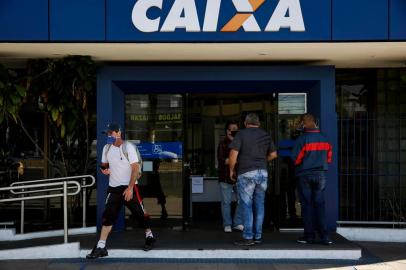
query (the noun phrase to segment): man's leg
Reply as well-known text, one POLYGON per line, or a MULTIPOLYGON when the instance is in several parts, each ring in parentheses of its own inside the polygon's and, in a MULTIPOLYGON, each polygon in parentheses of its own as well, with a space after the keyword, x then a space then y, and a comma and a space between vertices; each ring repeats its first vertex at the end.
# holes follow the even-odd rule
POLYGON ((104 226, 103 224, 101 231, 100 237, 99 240, 106 241, 107 241, 107 239, 112 229, 112 225, 108 226, 104 226))
POLYGON ((315 237, 314 233, 313 220, 313 200, 312 198, 311 179, 308 175, 299 177, 298 188, 299 195, 301 203, 302 214, 304 229, 304 238, 302 242, 306 241, 309 242, 313 242, 315 237))
POLYGON ((325 198, 324 193, 326 182, 326 178, 324 173, 319 173, 321 174, 317 176, 317 181, 315 184, 313 192, 314 194, 315 219, 317 223, 317 227, 320 234, 321 239, 323 243, 327 244, 331 244, 329 238, 326 224, 325 203, 325 198))
POLYGON ((100 240, 106 241, 112 229, 112 227, 116 221, 124 203, 124 199, 121 190, 120 191, 112 193, 113 192, 108 193, 106 200, 105 207, 102 218, 102 228, 100 236, 100 240))
POLYGON ((168 217, 168 213, 166 207, 166 197, 164 193, 163 192, 162 188, 161 188, 157 195, 157 202, 161 207, 161 217, 160 217, 162 220, 166 220, 168 217))
POLYGON ((122 207, 124 200, 121 191, 117 192, 109 192, 106 199, 105 209, 103 213, 102 224, 102 228, 99 240, 97 244, 93 249, 91 253, 86 256, 86 258, 91 259, 107 256, 108 254, 106 247, 106 242, 109 235, 112 229, 113 224, 115 223, 122 207))
POLYGON ((134 191, 133 198, 129 201, 125 201, 125 205, 129 208, 133 215, 144 229, 145 231, 145 243, 143 248, 146 252, 152 249, 155 242, 155 239, 152 233, 151 228, 151 222, 149 214, 146 211, 143 204, 137 185, 134 186, 134 191))
MULTIPOLYGON (((251 240, 249 242, 253 244, 253 212, 252 207, 253 199, 253 195, 255 188, 255 184, 253 181, 255 171, 251 172, 248 172, 239 176, 238 177, 237 185, 239 198, 240 203, 242 208, 243 218, 244 227, 242 236, 244 240, 251 240)), ((240 243, 235 242, 238 246, 240 243)))
POLYGON ((297 218, 296 209, 296 188, 295 183, 296 183, 295 179, 289 179, 287 194, 288 206, 289 217, 291 220, 295 220, 297 218))
POLYGON ((260 243, 262 238, 262 229, 264 217, 264 208, 265 192, 267 188, 268 173, 264 170, 258 170, 257 175, 255 181, 256 185, 253 197, 255 210, 254 227, 254 237, 257 243, 260 243))
POLYGON ((243 214, 241 205, 239 201, 238 194, 236 186, 233 186, 233 190, 235 190, 237 195, 237 202, 235 211, 233 221, 234 230, 235 229, 242 231, 243 229, 243 214))
POLYGON ((152 182, 152 187, 154 190, 155 195, 157 199, 157 203, 161 206, 161 217, 159 217, 163 220, 165 220, 168 218, 168 214, 166 208, 166 195, 165 195, 161 185, 159 172, 157 172, 153 174, 151 184, 152 182))
POLYGON ((297 218, 296 209, 296 178, 294 173, 295 171, 295 167, 292 161, 290 160, 289 159, 288 168, 288 184, 287 188, 288 210, 291 221, 297 218))
MULTIPOLYGON (((279 181, 279 194, 278 199, 279 197, 278 208, 278 219, 282 222, 286 221, 287 215, 287 200, 286 196, 288 188, 288 175, 289 173, 286 164, 281 164, 280 174, 279 181)), ((276 202, 271 202, 274 203, 276 202)))
POLYGON ((220 182, 219 184, 220 188, 221 200, 221 207, 223 222, 224 231, 227 232, 231 232, 232 221, 231 214, 231 203, 232 189, 232 185, 228 184, 229 183, 220 182))

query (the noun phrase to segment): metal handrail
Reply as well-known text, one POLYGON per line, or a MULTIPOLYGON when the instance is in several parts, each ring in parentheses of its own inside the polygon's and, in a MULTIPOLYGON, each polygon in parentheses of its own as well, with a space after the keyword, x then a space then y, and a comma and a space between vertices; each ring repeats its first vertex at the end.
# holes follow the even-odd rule
POLYGON ((24 185, 25 185, 29 183, 34 183, 49 182, 61 180, 66 181, 66 180, 79 179, 81 178, 82 179, 90 178, 92 180, 90 184, 85 184, 81 186, 83 188, 93 186, 95 183, 95 177, 92 175, 84 175, 80 176, 76 176, 64 177, 56 178, 42 179, 36 180, 22 181, 14 182, 9 186, 24 185))
MULTIPOLYGON (((63 184, 64 184, 63 180, 62 182, 49 183, 45 184, 36 184, 23 186, 11 187, 6 187, 0 188, 0 191, 5 191, 9 190, 10 191, 14 189, 25 189, 41 187, 56 186, 62 186, 62 190, 66 189, 65 188, 63 184)), ((57 194, 55 194, 36 196, 21 197, 5 199, 0 199, 0 202, 5 202, 22 201, 40 199, 47 198, 60 197, 65 196, 61 193, 57 194)), ((67 192, 67 196, 72 196, 76 195, 80 192, 81 188, 80 184, 76 181, 66 181, 67 184, 71 184, 76 186, 76 187, 76 191, 72 193, 67 192)), ((48 192, 48 188, 43 190, 37 190, 34 192, 48 192)), ((75 187, 68 187, 67 185, 66 190, 70 189, 75 188, 75 187)), ((26 191, 28 195, 32 192, 26 191)))
MULTIPOLYGON (((63 187, 59 188, 52 188, 44 190, 42 189, 28 191, 16 192, 10 192, 16 195, 26 194, 37 193, 50 192, 52 191, 63 190, 63 187)), ((73 186, 68 186, 68 189, 72 189, 76 187, 73 186)), ((76 182, 78 181, 73 181, 76 182)))
POLYGON ((5 202, 21 201, 21 233, 24 233, 24 215, 25 201, 28 200, 43 199, 59 197, 63 197, 64 219, 64 242, 67 243, 68 232, 67 219, 67 196, 74 196, 80 193, 81 189, 83 191, 82 195, 83 215, 82 223, 83 227, 86 227, 86 188, 93 186, 95 183, 95 177, 91 175, 83 175, 81 176, 76 176, 57 178, 13 182, 9 187, 0 188, 0 191, 10 191, 10 193, 22 196, 17 198, 0 199, 0 203, 5 202), (58 191, 59 189, 64 191, 61 193, 33 196, 24 196, 35 193, 42 193, 54 191, 58 191), (90 183, 86 183, 87 178, 91 179, 90 183), (82 185, 78 182, 82 178, 82 185), (57 187, 55 188, 46 188, 48 187, 57 187), (76 191, 69 191, 73 189, 76 191), (73 179, 79 179, 74 181, 73 179), (23 191, 16 191, 21 190, 23 191))
MULTIPOLYGON (((86 212, 87 214, 86 203, 87 197, 86 188, 90 187, 94 185, 96 180, 94 176, 92 175, 80 175, 82 176, 77 176, 63 177, 57 178, 41 179, 37 180, 23 181, 14 182, 9 186, 24 185, 30 183, 38 183, 47 182, 58 181, 62 180, 63 181, 75 179, 82 179, 82 184, 81 186, 83 190, 82 195, 83 204, 82 211, 82 227, 85 228, 86 226, 86 212), (90 183, 86 183, 86 179, 87 179, 89 178, 91 179, 90 183)), ((24 204, 22 202, 21 211, 21 216, 23 217, 24 208, 24 204)), ((17 192, 11 191, 12 193, 17 194, 25 194, 22 192, 17 192)), ((54 191, 59 189, 49 189, 45 191, 54 191)), ((22 232, 24 231, 23 224, 22 222, 21 230, 22 232)), ((32 193, 33 193, 37 191, 32 191, 32 193)))

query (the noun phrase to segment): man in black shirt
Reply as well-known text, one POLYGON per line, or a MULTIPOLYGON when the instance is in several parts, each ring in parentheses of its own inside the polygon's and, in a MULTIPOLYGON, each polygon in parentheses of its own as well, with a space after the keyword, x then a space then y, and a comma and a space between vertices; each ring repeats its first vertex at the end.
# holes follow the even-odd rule
POLYGON ((260 123, 258 115, 254 113, 251 113, 246 116, 244 124, 246 128, 238 133, 229 147, 231 149, 229 159, 230 177, 235 180, 235 165, 238 159, 238 170, 237 187, 239 198, 239 202, 242 208, 244 228, 242 237, 243 239, 234 243, 237 245, 247 246, 262 243, 262 227, 264 215, 264 203, 265 193, 267 186, 268 174, 267 167, 269 162, 277 157, 275 146, 270 135, 259 127, 260 123))

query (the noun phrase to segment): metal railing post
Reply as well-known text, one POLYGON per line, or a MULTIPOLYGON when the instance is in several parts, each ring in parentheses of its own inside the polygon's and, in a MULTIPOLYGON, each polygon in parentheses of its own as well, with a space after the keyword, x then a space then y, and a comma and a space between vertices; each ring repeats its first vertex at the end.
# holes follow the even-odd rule
POLYGON ((25 202, 23 199, 21 202, 21 219, 20 223, 21 221, 20 228, 20 234, 23 234, 24 233, 24 229, 25 215, 24 217, 25 211, 25 202))
POLYGON ((67 183, 65 180, 63 183, 63 203, 64 211, 63 209, 64 221, 64 243, 68 243, 68 232, 67 207, 67 183))
MULTIPOLYGON (((20 220, 20 234, 23 234, 24 233, 24 229, 25 215, 24 217, 25 211, 25 202, 23 199, 21 202, 20 220)), ((20 175, 21 174, 17 173, 17 178, 19 182, 20 179, 20 175)), ((24 195, 21 195, 21 197, 24 197, 24 195)), ((21 190, 24 191, 24 189, 21 190)))
MULTIPOLYGON (((84 229, 86 226, 86 198, 87 200, 86 193, 86 187, 83 187, 82 194, 82 209, 83 213, 82 226, 84 229)), ((84 177, 82 180, 82 185, 84 186, 86 185, 86 181, 84 177)))

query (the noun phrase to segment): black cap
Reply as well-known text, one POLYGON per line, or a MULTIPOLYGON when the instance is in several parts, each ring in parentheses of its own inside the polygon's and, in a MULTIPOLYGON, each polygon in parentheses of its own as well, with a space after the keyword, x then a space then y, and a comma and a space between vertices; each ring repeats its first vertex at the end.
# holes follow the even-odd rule
POLYGON ((106 134, 107 134, 114 131, 116 132, 121 131, 121 128, 119 124, 115 123, 109 123, 106 127, 106 129, 101 133, 106 134))

